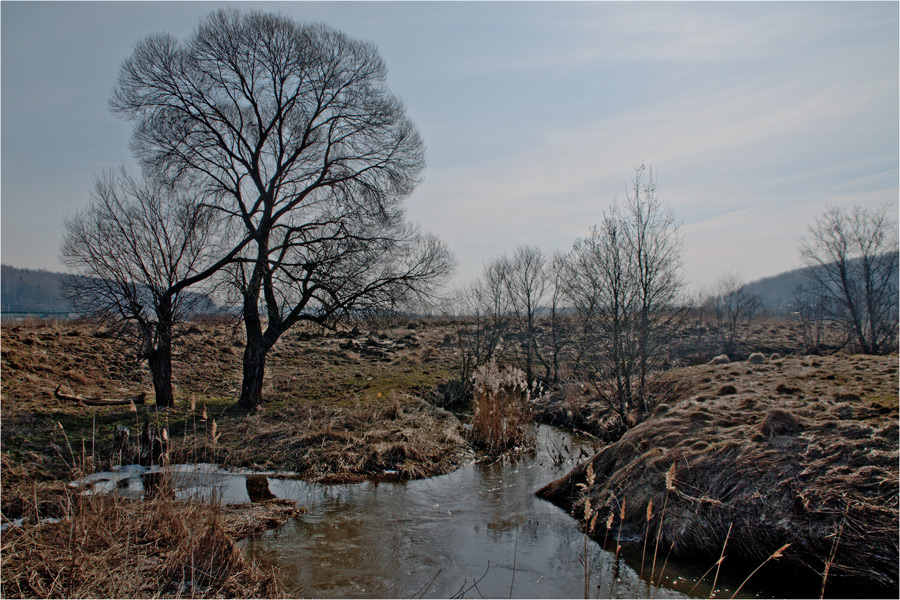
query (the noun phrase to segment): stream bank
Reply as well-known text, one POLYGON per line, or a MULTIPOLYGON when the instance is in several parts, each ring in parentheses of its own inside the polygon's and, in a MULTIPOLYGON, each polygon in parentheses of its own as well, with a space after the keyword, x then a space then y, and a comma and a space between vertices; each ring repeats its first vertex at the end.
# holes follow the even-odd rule
POLYGON ((897 355, 882 357, 836 355, 828 357, 793 356, 752 364, 747 362, 693 367, 668 374, 690 384, 690 392, 657 407, 651 416, 571 472, 540 489, 539 495, 578 515, 588 497, 599 517, 594 537, 615 536, 621 524, 625 536, 642 539, 649 501, 653 501, 653 527, 657 528, 663 505, 666 509, 659 545, 672 549, 672 556, 714 564, 727 540, 727 558, 722 567, 742 578, 787 543, 783 556, 771 561, 757 577, 784 575, 777 579, 788 583, 779 595, 818 597, 827 564, 829 571, 826 595, 895 597, 898 589, 898 464, 897 355), (588 463, 596 476, 593 485, 588 485, 588 463), (609 513, 615 517, 610 531, 605 528, 609 513))

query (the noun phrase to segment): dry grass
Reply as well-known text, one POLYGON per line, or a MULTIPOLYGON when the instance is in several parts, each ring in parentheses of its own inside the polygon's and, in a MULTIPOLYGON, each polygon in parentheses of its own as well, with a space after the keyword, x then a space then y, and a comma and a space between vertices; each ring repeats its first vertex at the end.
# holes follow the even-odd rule
POLYGON ((41 522, 46 506, 41 506, 35 493, 35 505, 26 507, 27 521, 4 532, 2 539, 2 581, 4 597, 98 597, 121 598, 148 597, 273 597, 279 593, 274 573, 245 558, 235 544, 233 523, 219 504, 176 501, 164 487, 142 502, 111 496, 84 496, 68 488, 42 491, 56 503, 56 522, 41 522))
MULTIPOLYGON (((662 506, 668 493, 668 506, 659 547, 673 545, 673 557, 717 560, 732 522, 727 557, 721 569, 738 568, 732 575, 740 581, 751 568, 768 561, 775 549, 792 544, 780 560, 766 564, 765 572, 791 572, 791 581, 805 586, 800 593, 816 597, 827 567, 829 590, 849 590, 862 595, 894 594, 898 586, 898 468, 897 357, 837 356, 825 357, 786 357, 752 366, 745 362, 693 367, 667 375, 682 380, 683 396, 667 401, 668 409, 657 413, 599 452, 590 462, 599 482, 591 488, 591 503, 600 510, 617 506, 627 492, 630 510, 624 519, 630 538, 639 539, 644 534, 647 502, 662 506), (670 492, 664 485, 664 474, 674 462, 677 488, 670 492), (735 386, 735 393, 720 397, 716 392, 725 385, 735 386), (835 537, 840 530, 840 544, 835 553, 835 537)), ((586 469, 584 464, 539 493, 577 511, 578 484, 585 481, 586 469)))
POLYGON ((511 366, 500 370, 495 363, 490 363, 476 369, 473 378, 474 397, 470 436, 476 445, 492 454, 499 454, 517 447, 531 447, 534 443, 534 430, 530 400, 532 390, 528 386, 524 372, 511 366))
POLYGON ((263 412, 245 416, 240 424, 234 422, 218 428, 218 444, 211 444, 208 430, 201 426, 195 435, 189 428, 186 436, 172 446, 172 462, 190 462, 193 456, 231 468, 298 473, 305 478, 321 482, 350 482, 386 473, 406 478, 418 478, 452 471, 464 457, 465 445, 458 420, 450 414, 410 395, 396 393, 381 403, 358 401, 334 406, 304 403, 283 407, 276 412, 263 412))

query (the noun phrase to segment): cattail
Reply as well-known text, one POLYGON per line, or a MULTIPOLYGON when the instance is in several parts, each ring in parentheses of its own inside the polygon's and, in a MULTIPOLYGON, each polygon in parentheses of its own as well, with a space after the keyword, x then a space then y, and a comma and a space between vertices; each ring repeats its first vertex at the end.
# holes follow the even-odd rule
POLYGON ((620 517, 619 517, 621 521, 624 521, 625 515, 625 510, 626 500, 624 497, 623 499, 620 511, 620 517))
POLYGON ((196 407, 196 397, 192 394, 190 401, 190 409, 192 413, 195 411, 196 407))
POLYGON ((215 420, 213 418, 211 428, 211 437, 214 444, 217 443, 218 436, 217 431, 217 425, 215 420))
POLYGON ((666 477, 666 485, 667 491, 674 491, 675 463, 673 463, 670 468, 667 472, 666 477))
POLYGON ((204 403, 201 417, 201 421, 206 421, 207 419, 207 410, 205 405, 204 403))
POLYGON ((652 517, 652 500, 651 498, 648 502, 646 514, 646 522, 648 522, 649 523, 652 517))
POLYGON ((606 524, 606 529, 610 529, 613 523, 614 517, 614 513, 615 512, 611 511, 608 517, 606 524))

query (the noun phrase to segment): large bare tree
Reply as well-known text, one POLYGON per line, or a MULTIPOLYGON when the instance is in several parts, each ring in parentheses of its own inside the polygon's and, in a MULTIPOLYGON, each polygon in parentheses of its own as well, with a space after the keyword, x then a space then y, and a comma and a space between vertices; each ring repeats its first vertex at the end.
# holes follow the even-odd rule
POLYGON ((386 88, 386 67, 372 44, 355 40, 322 24, 299 24, 281 15, 221 10, 208 16, 183 43, 168 35, 153 35, 140 42, 122 67, 111 101, 112 110, 135 122, 133 149, 143 165, 175 177, 187 173, 199 181, 221 215, 237 222, 253 243, 242 252, 231 272, 239 287, 247 336, 240 404, 248 409, 261 404, 266 354, 286 330, 302 319, 328 324, 344 313, 398 304, 412 294, 424 294, 452 268, 453 260, 441 242, 406 225, 401 201, 413 190, 424 167, 424 146, 401 102, 386 88))
POLYGON ((868 354, 888 353, 896 350, 898 327, 898 235, 897 224, 886 205, 876 210, 867 210, 858 206, 851 208, 830 206, 809 229, 809 234, 800 240, 800 250, 809 272, 808 291, 824 299, 820 306, 827 310, 827 317, 845 327, 849 339, 858 350, 868 354))
POLYGON ((62 261, 76 274, 65 281, 65 292, 79 312, 113 325, 130 338, 138 341, 138 358, 148 360, 158 407, 173 406, 171 357, 175 326, 194 311, 196 302, 206 297, 188 291, 189 286, 205 280, 226 264, 241 248, 240 243, 228 252, 217 253, 216 241, 224 226, 209 207, 198 201, 189 191, 161 181, 135 178, 122 169, 108 172, 97 179, 91 204, 66 221, 61 251, 62 261))

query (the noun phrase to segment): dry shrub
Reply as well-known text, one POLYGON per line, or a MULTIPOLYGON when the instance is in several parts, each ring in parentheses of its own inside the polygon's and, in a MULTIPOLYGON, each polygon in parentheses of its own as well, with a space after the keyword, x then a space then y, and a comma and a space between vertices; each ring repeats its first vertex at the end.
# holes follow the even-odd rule
POLYGON ((517 447, 530 446, 534 441, 534 429, 530 404, 531 392, 526 380, 524 372, 514 367, 508 367, 501 371, 493 362, 476 369, 473 377, 474 405, 471 434, 473 441, 490 453, 495 454, 517 447))
POLYGON ((278 592, 273 574, 245 559, 224 527, 223 510, 220 505, 176 500, 165 484, 156 494, 143 502, 112 496, 80 496, 68 489, 65 495, 66 509, 59 522, 29 523, 5 531, 2 540, 2 584, 4 597, 169 597, 183 595, 194 597, 272 597, 278 592))

